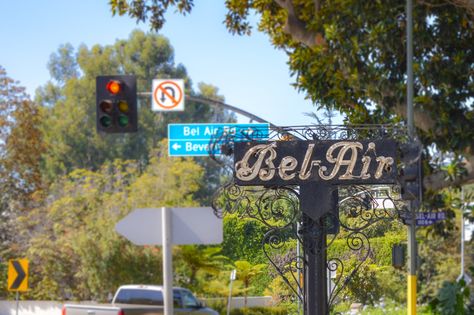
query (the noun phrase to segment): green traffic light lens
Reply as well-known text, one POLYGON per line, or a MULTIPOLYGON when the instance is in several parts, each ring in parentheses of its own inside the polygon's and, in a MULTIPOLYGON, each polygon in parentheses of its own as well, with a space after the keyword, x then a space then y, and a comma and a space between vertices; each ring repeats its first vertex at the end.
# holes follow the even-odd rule
POLYGON ((111 113, 113 108, 113 104, 112 101, 108 100, 103 100, 100 104, 100 108, 103 112, 107 113, 111 113))
POLYGON ((103 127, 107 128, 111 126, 112 122, 112 120, 110 116, 104 116, 100 118, 100 122, 103 127))
POLYGON ((124 115, 120 115, 118 119, 118 123, 120 127, 125 127, 127 126, 129 122, 129 118, 128 117, 124 115))

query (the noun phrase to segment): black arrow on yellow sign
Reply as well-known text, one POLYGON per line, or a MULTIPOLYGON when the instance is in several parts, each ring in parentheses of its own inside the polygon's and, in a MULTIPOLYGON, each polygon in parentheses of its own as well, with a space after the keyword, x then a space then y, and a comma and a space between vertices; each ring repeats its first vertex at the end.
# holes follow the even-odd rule
POLYGON ((16 272, 17 272, 17 276, 10 288, 12 290, 17 290, 20 286, 25 278, 26 278, 26 274, 23 269, 19 261, 14 261, 12 262, 16 272))
POLYGON ((28 288, 27 277, 28 279, 28 260, 24 259, 18 260, 10 260, 8 274, 8 290, 13 291, 26 291, 28 288))

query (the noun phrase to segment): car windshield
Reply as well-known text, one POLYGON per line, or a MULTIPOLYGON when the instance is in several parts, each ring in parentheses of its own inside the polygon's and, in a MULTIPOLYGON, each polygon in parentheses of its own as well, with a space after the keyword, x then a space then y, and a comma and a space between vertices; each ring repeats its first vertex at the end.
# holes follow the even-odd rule
POLYGON ((152 305, 156 305, 163 306, 163 296, 161 291, 155 290, 131 289, 120 289, 114 302, 116 303, 131 304, 152 305))

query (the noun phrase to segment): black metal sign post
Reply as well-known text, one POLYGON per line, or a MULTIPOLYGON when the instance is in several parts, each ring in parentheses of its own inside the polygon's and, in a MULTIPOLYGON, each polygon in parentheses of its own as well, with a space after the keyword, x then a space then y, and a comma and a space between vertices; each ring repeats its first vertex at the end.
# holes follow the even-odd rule
POLYGON ((324 225, 314 222, 309 216, 303 215, 303 228, 310 228, 316 226, 322 227, 315 238, 311 238, 310 234, 306 233, 303 238, 303 242, 314 242, 315 247, 314 252, 310 250, 304 252, 304 258, 306 262, 304 269, 304 288, 305 292, 304 309, 304 314, 328 314, 327 281, 326 261, 327 257, 326 250, 326 231, 324 231, 324 225))
POLYGON ((328 225, 324 221, 332 218, 327 216, 331 211, 337 209, 337 190, 328 185, 311 182, 300 186, 300 203, 303 213, 303 243, 312 245, 306 247, 304 251, 304 259, 306 263, 304 266, 304 281, 305 299, 304 304, 305 310, 305 314, 328 314, 329 310, 328 303, 327 276, 327 250, 326 246, 327 230, 328 225))
POLYGON ((315 141, 302 141, 241 142, 234 144, 234 178, 237 185, 244 186, 264 186, 269 187, 295 185, 299 185, 299 196, 303 226, 298 233, 302 236, 304 252, 304 309, 306 315, 329 315, 327 279, 327 243, 326 238, 329 231, 335 234, 338 228, 337 185, 360 184, 381 184, 394 183, 396 179, 396 167, 395 162, 396 144, 393 140, 363 141, 337 141, 333 140, 315 141))

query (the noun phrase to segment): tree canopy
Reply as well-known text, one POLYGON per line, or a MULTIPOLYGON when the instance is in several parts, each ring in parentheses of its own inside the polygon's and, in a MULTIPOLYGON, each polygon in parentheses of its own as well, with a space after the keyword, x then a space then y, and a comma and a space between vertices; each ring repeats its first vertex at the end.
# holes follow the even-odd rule
MULTIPOLYGON (((224 20, 229 31, 234 34, 250 34, 254 27, 248 18, 255 12, 259 18, 257 29, 267 34, 274 46, 287 52, 289 67, 295 77, 295 86, 306 93, 316 106, 338 110, 346 116, 349 123, 387 123, 406 119, 406 14, 405 1, 362 1, 352 0, 334 1, 312 0, 255 0, 245 1, 232 0, 226 1, 227 13, 224 20)), ((467 0, 433 0, 429 1, 417 1, 413 8, 414 28, 415 125, 419 136, 427 149, 425 154, 451 154, 461 162, 452 164, 461 170, 455 178, 447 176, 445 171, 436 171, 425 177, 424 187, 435 190, 454 184, 458 185, 474 181, 474 46, 474 2, 467 0)), ((165 13, 173 7, 183 14, 191 13, 194 4, 194 0, 164 1, 141 1, 113 0, 110 3, 113 14, 127 14, 139 21, 149 21, 153 29, 160 29, 165 21, 165 13)))

